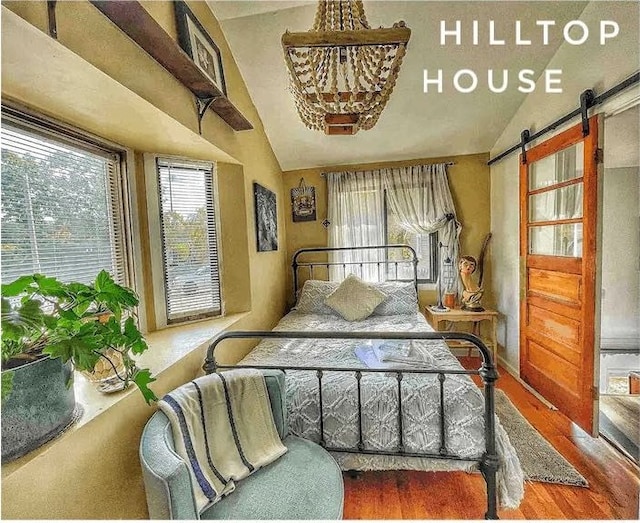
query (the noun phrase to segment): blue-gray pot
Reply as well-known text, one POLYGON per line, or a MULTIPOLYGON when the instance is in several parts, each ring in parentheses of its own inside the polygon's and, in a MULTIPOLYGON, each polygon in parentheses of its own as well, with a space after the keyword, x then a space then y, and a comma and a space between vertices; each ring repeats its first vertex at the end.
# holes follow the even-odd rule
POLYGON ((1 452, 2 464, 11 461, 33 450, 55 437, 76 420, 79 413, 79 405, 77 411, 73 383, 73 371, 70 363, 63 364, 59 358, 52 359, 47 357, 17 368, 3 372, 14 372, 11 394, 3 400, 1 406, 2 428, 1 452))

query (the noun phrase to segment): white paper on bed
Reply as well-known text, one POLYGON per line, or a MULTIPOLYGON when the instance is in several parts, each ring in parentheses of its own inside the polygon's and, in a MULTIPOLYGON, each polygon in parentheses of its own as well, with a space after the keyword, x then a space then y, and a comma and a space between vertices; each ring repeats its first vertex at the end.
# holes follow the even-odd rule
MULTIPOLYGON (((484 453, 484 398, 481 391, 467 375, 447 375, 444 383, 445 397, 445 429, 447 449, 452 454, 475 460, 484 453)), ((437 454, 440 446, 439 384, 437 375, 417 375, 405 374, 402 383, 403 413, 403 441, 406 452, 428 452, 437 454)), ((363 340, 263 340, 240 364, 305 366, 365 367, 354 352, 363 340)), ((363 438, 366 449, 395 450, 399 445, 397 382, 395 373, 364 373, 361 381, 363 438)), ((358 443, 357 386, 354 374, 324 371, 322 382, 325 442, 331 447, 356 448, 358 443)), ((433 331, 421 314, 370 317, 360 322, 348 322, 339 317, 316 314, 304 314, 294 311, 283 318, 274 330, 289 331, 433 331)), ((318 379, 314 371, 287 371, 287 404, 289 427, 293 434, 318 442, 320 438, 319 426, 318 379)), ((451 460, 342 453, 332 453, 343 470, 477 470, 477 463, 451 460)), ((524 476, 516 454, 505 431, 496 418, 497 447, 501 465, 498 474, 499 505, 506 508, 518 507, 524 493, 524 476)), ((433 368, 447 370, 463 368, 441 340, 412 341, 409 356, 410 360, 427 362, 433 368)), ((386 368, 395 362, 384 362, 386 368)), ((402 363, 397 363, 397 367, 408 367, 402 363)))

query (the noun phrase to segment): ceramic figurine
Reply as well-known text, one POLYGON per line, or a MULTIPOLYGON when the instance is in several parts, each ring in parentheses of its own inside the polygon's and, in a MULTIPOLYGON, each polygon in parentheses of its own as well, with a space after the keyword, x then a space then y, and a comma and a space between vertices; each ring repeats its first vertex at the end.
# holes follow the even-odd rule
POLYGON ((477 262, 475 258, 471 256, 461 256, 459 263, 459 268, 460 278, 464 288, 461 300, 462 304, 461 309, 476 312, 480 312, 485 310, 480 303, 485 290, 473 281, 472 275, 476 270, 477 266, 477 262))

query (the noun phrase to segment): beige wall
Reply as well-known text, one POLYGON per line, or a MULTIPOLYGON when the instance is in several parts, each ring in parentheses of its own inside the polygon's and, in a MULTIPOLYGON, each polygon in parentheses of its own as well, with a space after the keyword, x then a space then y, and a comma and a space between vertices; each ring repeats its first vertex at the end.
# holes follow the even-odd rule
POLYGON ((601 330, 602 346, 606 347, 627 346, 636 346, 640 340, 640 180, 640 167, 607 168, 604 172, 603 195, 602 294, 601 330))
MULTIPOLYGON (((562 69, 563 94, 545 94, 543 82, 538 82, 535 93, 529 94, 491 151, 492 157, 519 141, 520 132, 526 128, 534 132, 579 106, 579 94, 587 88, 594 88, 598 95, 637 71, 640 62, 638 37, 640 4, 633 2, 601 2, 595 1, 588 4, 579 18, 590 27, 598 27, 600 20, 616 20, 620 25, 620 34, 602 47, 597 38, 590 38, 586 44, 578 46, 563 43, 548 65, 547 69, 562 69)), ((518 153, 512 155, 491 167, 491 225, 494 236, 492 263, 494 272, 493 291, 498 300, 497 305, 502 314, 499 331, 500 355, 516 374, 519 368, 519 196, 518 153)), ((603 111, 602 105, 595 112, 603 111)))
MULTIPOLYGON (((203 119, 202 137, 238 163, 219 163, 219 195, 222 249, 223 298, 230 312, 251 311, 235 328, 240 329, 271 329, 284 313, 286 266, 284 192, 281 170, 265 134, 260 120, 218 23, 204 2, 190 2, 190 6, 221 50, 229 99, 254 125, 254 131, 235 132, 210 110, 203 119), (280 250, 266 253, 256 252, 253 209, 253 184, 254 180, 277 193, 280 250)), ((147 515, 137 451, 142 427, 152 412, 138 394, 128 396, 114 408, 98 417, 77 431, 68 434, 48 450, 2 481, 2 517, 7 518, 143 518, 147 515)), ((58 44, 53 44, 64 56, 68 49, 106 74, 104 87, 110 89, 114 81, 136 94, 141 101, 160 110, 175 127, 192 134, 194 143, 199 141, 196 111, 192 94, 87 1, 57 3, 58 44)), ((119 144, 132 149, 137 129, 120 130, 100 125, 100 111, 87 112, 74 118, 71 106, 54 105, 63 92, 84 92, 75 71, 55 72, 42 71, 37 91, 21 90, 16 82, 3 82, 3 96, 76 126, 87 128, 104 137, 123 136, 119 144)), ((136 150, 129 166, 139 192, 133 204, 139 212, 141 259, 137 259, 140 287, 144 286, 144 302, 148 309, 148 329, 153 330, 153 298, 150 274, 150 253, 142 153, 181 154, 169 144, 166 150, 136 150)), ((192 378, 202 364, 203 354, 197 351, 159 375, 154 388, 159 395, 192 378)), ((4 6, 45 33, 47 25, 46 1, 25 2, 2 2, 4 6)), ((177 38, 172 2, 144 2, 145 7, 173 38, 177 38)), ((250 347, 246 344, 235 344, 223 357, 236 360, 250 347)), ((25 52, 38 53, 38 42, 51 47, 51 39, 36 38, 25 52)), ((89 65, 76 71, 96 76, 89 65)), ((19 68, 14 61, 9 65, 3 51, 3 66, 19 68)), ((141 108, 133 105, 124 109, 134 114, 141 108)), ((78 106, 84 106, 88 99, 78 96, 78 106)), ((146 132, 144 121, 139 121, 140 132, 146 132)), ((96 102, 104 94, 95 91, 96 102)), ((199 159, 214 158, 203 153, 199 159)))
MULTIPOLYGON (((327 193, 326 180, 320 173, 344 170, 366 170, 453 161, 455 165, 448 167, 450 186, 458 218, 463 226, 461 238, 461 253, 478 256, 485 236, 490 232, 490 219, 489 207, 490 185, 489 167, 487 165, 488 153, 440 158, 420 159, 405 161, 336 166, 284 172, 284 176, 286 207, 287 251, 289 261, 296 250, 303 247, 327 246, 327 230, 320 224, 327 216, 327 193), (290 189, 299 185, 300 178, 304 178, 306 185, 316 187, 317 221, 292 223, 290 189)), ((434 302, 436 298, 436 291, 431 289, 420 290, 420 300, 422 305, 434 302)), ((485 278, 488 283, 491 278, 491 262, 485 264, 485 278)), ((492 297, 488 292, 485 301, 489 306, 492 302, 492 297)), ((292 300, 292 289, 288 288, 288 300, 292 300)))

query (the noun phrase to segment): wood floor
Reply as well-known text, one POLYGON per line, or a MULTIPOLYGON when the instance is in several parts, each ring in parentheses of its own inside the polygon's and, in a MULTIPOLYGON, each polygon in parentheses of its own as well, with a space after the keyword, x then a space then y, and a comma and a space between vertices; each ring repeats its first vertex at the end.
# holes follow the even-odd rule
MULTIPOLYGON (((514 404, 528 420, 589 482, 588 488, 530 482, 525 485, 525 497, 519 508, 514 510, 499 510, 499 517, 504 519, 638 519, 640 472, 630 461, 619 454, 601 438, 593 439, 574 425, 563 415, 546 407, 504 370, 500 369, 498 388, 504 390, 514 404)), ((408 471, 364 472, 356 478, 345 475, 344 519, 483 519, 486 507, 485 486, 481 475, 458 472, 436 473, 408 471)), ((477 358, 460 358, 466 368, 477 367, 477 358)))
POLYGON ((624 449, 636 462, 640 462, 640 396, 636 395, 600 395, 600 432, 608 439, 624 449))

